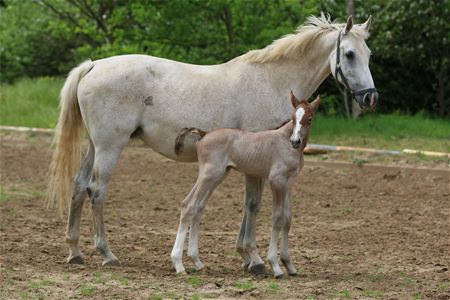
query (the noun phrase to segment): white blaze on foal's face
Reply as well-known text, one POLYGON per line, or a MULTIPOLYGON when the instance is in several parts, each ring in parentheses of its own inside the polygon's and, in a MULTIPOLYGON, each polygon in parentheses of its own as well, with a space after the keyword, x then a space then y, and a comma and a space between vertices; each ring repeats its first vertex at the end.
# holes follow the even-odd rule
POLYGON ((311 127, 312 119, 320 103, 320 99, 319 95, 313 102, 309 103, 305 100, 300 101, 295 97, 291 91, 290 95, 292 106, 296 109, 292 117, 293 126, 294 126, 292 134, 290 140, 292 147, 296 149, 300 148, 301 146, 305 147, 308 139, 309 133, 311 127))
POLYGON ((295 119, 294 129, 292 135, 290 139, 291 143, 294 148, 298 148, 301 144, 304 137, 303 137, 301 133, 302 129, 302 125, 301 123, 303 119, 305 114, 305 109, 302 107, 300 107, 296 110, 295 115, 295 119))

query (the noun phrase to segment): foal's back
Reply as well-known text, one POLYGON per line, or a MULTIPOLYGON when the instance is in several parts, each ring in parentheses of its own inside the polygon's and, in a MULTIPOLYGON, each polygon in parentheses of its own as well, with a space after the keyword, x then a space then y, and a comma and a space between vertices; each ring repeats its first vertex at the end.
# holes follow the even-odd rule
POLYGON ((250 132, 237 129, 222 129, 211 132, 204 136, 197 144, 197 150, 200 168, 210 167, 217 168, 234 168, 246 174, 257 177, 268 178, 275 170, 279 172, 294 172, 300 167, 301 161, 301 154, 298 150, 293 149, 289 141, 289 137, 284 133, 289 131, 284 125, 281 129, 256 132, 250 132))

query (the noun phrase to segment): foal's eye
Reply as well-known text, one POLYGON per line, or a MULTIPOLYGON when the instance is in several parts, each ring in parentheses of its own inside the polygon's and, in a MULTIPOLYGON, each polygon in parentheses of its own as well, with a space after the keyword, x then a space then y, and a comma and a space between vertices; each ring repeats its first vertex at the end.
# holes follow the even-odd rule
POLYGON ((347 51, 345 54, 346 58, 351 59, 353 59, 354 55, 354 52, 352 51, 347 51))
POLYGON ((311 116, 308 120, 308 123, 311 124, 312 120, 311 116))

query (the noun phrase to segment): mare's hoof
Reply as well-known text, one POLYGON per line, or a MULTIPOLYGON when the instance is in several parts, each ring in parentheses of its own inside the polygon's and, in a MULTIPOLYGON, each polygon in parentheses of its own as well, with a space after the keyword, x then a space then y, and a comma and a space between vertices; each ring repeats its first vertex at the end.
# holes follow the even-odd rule
POLYGON ((120 265, 119 261, 116 259, 109 259, 111 260, 107 260, 103 261, 102 266, 103 267, 115 267, 120 265))
POLYGON ((296 273, 289 273, 288 275, 292 277, 298 277, 299 275, 299 274, 295 272, 296 273))
POLYGON ((251 273, 259 277, 261 276, 262 277, 266 275, 266 268, 264 264, 256 264, 258 265, 254 265, 249 268, 250 273, 251 273))
POLYGON ((283 279, 284 278, 284 274, 278 274, 280 275, 275 275, 275 279, 283 279))
POLYGON ((68 264, 84 264, 84 260, 83 259, 81 256, 76 256, 72 257, 69 257, 67 260, 68 264))

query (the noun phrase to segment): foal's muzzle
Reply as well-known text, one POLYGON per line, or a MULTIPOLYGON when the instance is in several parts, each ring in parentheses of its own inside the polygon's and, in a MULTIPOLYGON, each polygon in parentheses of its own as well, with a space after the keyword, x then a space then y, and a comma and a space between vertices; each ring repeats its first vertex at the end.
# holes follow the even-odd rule
POLYGON ((294 149, 298 149, 299 148, 301 144, 301 140, 290 140, 291 144, 294 149))
POLYGON ((354 97, 356 101, 359 105, 361 109, 368 108, 372 109, 376 106, 378 99, 379 95, 378 92, 374 91, 372 92, 368 92, 360 94, 355 94, 354 97))

